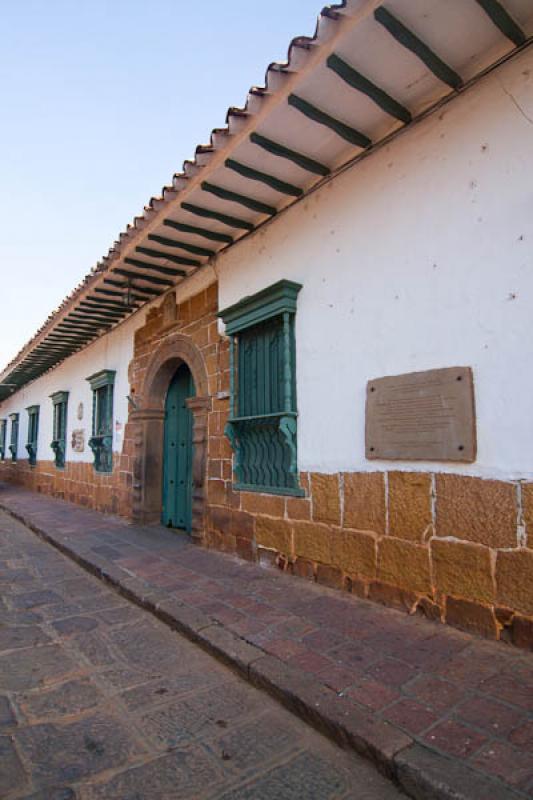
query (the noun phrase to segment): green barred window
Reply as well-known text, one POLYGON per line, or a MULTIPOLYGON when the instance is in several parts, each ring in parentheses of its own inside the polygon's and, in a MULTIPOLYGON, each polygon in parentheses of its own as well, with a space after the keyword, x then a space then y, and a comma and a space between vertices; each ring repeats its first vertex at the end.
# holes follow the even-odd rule
POLYGON ((26 447, 28 454, 28 458, 30 465, 34 466, 36 464, 37 456, 38 437, 39 419, 39 405, 34 405, 27 408, 26 410, 28 414, 28 431, 26 447))
POLYGON ((66 439, 67 417, 68 397, 69 393, 65 391, 60 391, 51 395, 51 399, 53 404, 53 439, 50 445, 54 453, 54 459, 56 468, 64 468, 66 457, 66 439))
POLYGON ((4 461, 5 457, 6 444, 7 432, 7 420, 3 418, 0 422, 0 460, 4 461))
POLYGON ((13 413, 9 415, 11 422, 10 443, 9 448, 11 455, 12 462, 17 460, 18 439, 19 421, 19 413, 13 413))
POLYGON ((303 495, 303 491, 299 485, 297 467, 297 420, 295 362, 295 333, 294 326, 297 297, 302 285, 283 279, 268 288, 220 312, 230 339, 230 415, 225 431, 235 452, 234 469, 237 489, 283 494, 303 495))
POLYGON ((97 472, 112 472, 113 417, 113 399, 114 383, 116 372, 112 370, 103 370, 87 378, 93 391, 92 435, 88 443, 94 455, 94 466, 97 472))

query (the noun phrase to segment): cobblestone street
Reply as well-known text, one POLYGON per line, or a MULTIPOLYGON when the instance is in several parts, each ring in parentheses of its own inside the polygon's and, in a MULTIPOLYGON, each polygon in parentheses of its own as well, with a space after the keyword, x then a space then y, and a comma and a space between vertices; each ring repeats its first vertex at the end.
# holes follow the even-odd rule
POLYGON ((339 749, 185 639, 90 576, 3 512, 0 516, 0 732, 0 796, 5 800, 149 800, 161 798, 290 799, 322 800, 347 798, 391 800, 402 795, 368 763, 339 749))

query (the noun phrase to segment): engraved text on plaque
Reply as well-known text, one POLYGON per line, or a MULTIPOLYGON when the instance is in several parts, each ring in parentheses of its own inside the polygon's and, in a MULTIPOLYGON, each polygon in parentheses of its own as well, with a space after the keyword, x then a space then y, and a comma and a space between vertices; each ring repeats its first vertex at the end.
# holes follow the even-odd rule
POLYGON ((367 387, 365 444, 367 459, 389 459, 472 462, 476 457, 476 440, 474 394, 472 370, 468 367, 453 367, 380 378, 368 382, 367 387))

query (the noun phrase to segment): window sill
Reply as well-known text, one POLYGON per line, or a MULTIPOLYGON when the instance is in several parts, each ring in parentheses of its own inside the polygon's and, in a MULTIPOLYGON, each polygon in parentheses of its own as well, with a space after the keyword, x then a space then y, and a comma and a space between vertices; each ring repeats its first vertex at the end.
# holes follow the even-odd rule
POLYGON ((233 483, 232 488, 238 491, 243 491, 261 493, 266 494, 283 495, 297 497, 305 497, 305 490, 299 487, 280 487, 262 486, 240 483, 233 483))
POLYGON ((297 417, 297 413, 293 411, 281 411, 265 414, 259 414, 251 416, 238 416, 229 418, 227 422, 235 423, 252 421, 250 422, 265 420, 272 420, 279 419, 283 417, 297 417))

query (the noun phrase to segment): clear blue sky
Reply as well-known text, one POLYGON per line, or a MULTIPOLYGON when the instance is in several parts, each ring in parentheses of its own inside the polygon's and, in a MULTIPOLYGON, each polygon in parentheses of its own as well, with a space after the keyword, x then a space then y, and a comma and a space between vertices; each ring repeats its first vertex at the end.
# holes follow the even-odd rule
POLYGON ((223 125, 228 105, 242 105, 250 85, 263 83, 267 63, 285 58, 291 37, 313 33, 320 5, 310 0, 271 0, 262 4, 249 0, 189 2, 182 0, 30 0, 2 5, 0 60, 1 123, 0 128, 0 278, 0 370, 16 354, 51 312, 105 253, 123 228, 194 153, 195 145, 208 141, 211 128, 223 125))

